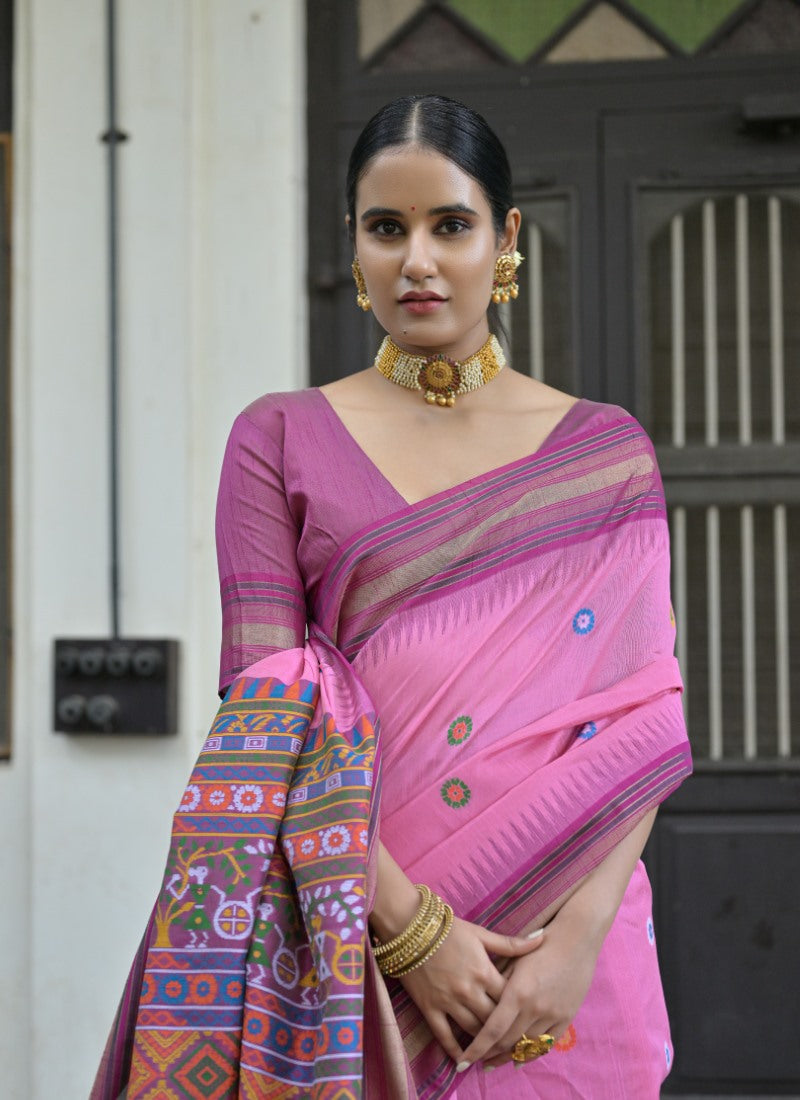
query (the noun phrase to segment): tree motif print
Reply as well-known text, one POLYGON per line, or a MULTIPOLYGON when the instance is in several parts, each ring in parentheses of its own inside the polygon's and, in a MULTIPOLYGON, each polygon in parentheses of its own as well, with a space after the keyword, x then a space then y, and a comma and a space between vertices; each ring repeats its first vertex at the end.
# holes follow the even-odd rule
POLYGON ((200 843, 196 840, 185 841, 172 848, 165 876, 164 896, 157 906, 155 914, 156 934, 155 948, 166 948, 173 946, 169 932, 172 926, 182 924, 196 932, 208 927, 198 908, 207 901, 208 893, 204 883, 216 865, 228 881, 223 888, 228 897, 241 885, 252 887, 250 876, 252 865, 246 849, 247 841, 240 839, 215 850, 213 845, 200 843), (196 885, 201 889, 191 890, 196 885))

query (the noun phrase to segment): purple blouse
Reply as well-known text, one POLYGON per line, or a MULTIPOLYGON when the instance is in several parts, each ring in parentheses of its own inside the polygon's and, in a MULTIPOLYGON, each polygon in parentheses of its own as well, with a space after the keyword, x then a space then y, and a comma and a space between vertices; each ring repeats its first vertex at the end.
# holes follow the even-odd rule
MULTIPOLYGON (((222 607, 221 694, 241 670, 274 652, 304 645, 307 621, 314 621, 321 577, 333 553, 361 527, 423 503, 409 504, 366 455, 318 388, 262 396, 243 411, 233 423, 224 458, 217 504, 216 533, 222 607)), ((607 406, 581 399, 562 418, 539 449, 548 449, 609 410, 607 406)), ((495 470, 488 471, 455 487, 452 491, 466 492, 495 470)))

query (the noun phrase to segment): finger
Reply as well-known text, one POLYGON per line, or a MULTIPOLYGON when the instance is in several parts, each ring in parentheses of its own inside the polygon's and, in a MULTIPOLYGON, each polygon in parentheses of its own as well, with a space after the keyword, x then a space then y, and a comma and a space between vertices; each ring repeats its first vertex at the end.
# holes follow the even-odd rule
POLYGON ((508 1050, 522 1033, 523 1029, 516 1006, 502 1001, 484 1023, 480 1032, 463 1053, 460 1063, 469 1065, 500 1054, 508 1050), (515 1037, 513 1041, 505 1041, 509 1034, 515 1037))
POLYGON ((488 952, 505 957, 517 957, 528 954, 539 948, 543 941, 544 929, 537 929, 525 936, 507 936, 481 928, 479 932, 479 938, 488 952))
POLYGON ((541 1022, 533 1021, 517 1035, 503 1043, 502 1049, 496 1052, 489 1052, 483 1060, 484 1068, 494 1068, 512 1061, 512 1053, 516 1043, 523 1033, 530 1037, 550 1034, 557 1043, 566 1030, 565 1026, 556 1025, 546 1026, 541 1022))
POLYGON ((507 1059, 515 1045, 524 1033, 530 1037, 547 1033, 558 1039, 565 1029, 561 1021, 552 1023, 553 1017, 538 1017, 531 1021, 529 1015, 512 1011, 510 1020, 501 1014, 501 1005, 496 1012, 485 1023, 481 1033, 465 1051, 463 1057, 463 1061, 491 1063, 496 1059, 507 1059), (484 1045, 485 1036, 489 1036, 494 1040, 488 1045, 484 1045), (509 1024, 503 1032, 502 1028, 507 1019, 509 1024))
MULTIPOLYGON (((466 1005, 478 1018, 482 1025, 495 1009, 500 998, 498 995, 495 999, 489 992, 483 992, 480 997, 466 1005)), ((500 985, 500 994, 502 993, 503 985, 500 985)))
POLYGON ((524 1021, 521 1016, 517 1016, 510 1025, 507 1031, 497 1039, 489 1049, 479 1059, 483 1062, 489 1062, 498 1057, 509 1056, 512 1049, 525 1030, 524 1021))
POLYGON ((446 1017, 442 1012, 432 1011, 424 1016, 432 1033, 449 1057, 459 1065, 463 1060, 463 1053, 451 1030, 446 1017))
POLYGON ((482 1018, 486 1019, 500 1001, 507 983, 508 975, 504 975, 489 962, 484 972, 479 977, 484 987, 487 1000, 487 1009, 482 1018))
POLYGON ((464 1006, 455 1006, 448 1014, 453 1021, 468 1034, 473 1037, 479 1034, 484 1022, 474 1013, 464 1006))
POLYGON ((483 1060, 483 1068, 487 1071, 493 1069, 495 1069, 512 1061, 511 1052, 509 1051, 491 1058, 487 1058, 483 1060))

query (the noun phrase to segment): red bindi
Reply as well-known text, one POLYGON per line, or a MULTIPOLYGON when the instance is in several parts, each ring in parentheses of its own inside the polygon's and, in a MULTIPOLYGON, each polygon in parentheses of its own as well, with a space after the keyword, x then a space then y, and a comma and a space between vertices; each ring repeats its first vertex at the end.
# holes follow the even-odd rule
POLYGON ((412 213, 414 210, 415 212, 416 207, 412 205, 411 208, 412 213))

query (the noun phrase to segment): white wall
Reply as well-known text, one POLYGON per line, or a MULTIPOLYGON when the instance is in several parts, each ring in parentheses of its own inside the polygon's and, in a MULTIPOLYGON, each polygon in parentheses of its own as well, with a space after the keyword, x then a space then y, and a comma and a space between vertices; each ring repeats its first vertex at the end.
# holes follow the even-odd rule
POLYGON ((86 1097, 122 985, 160 880, 170 819, 215 704, 219 617, 213 545, 213 508, 222 447, 235 412, 264 390, 294 388, 305 383, 304 5, 298 0, 119 0, 119 122, 131 139, 120 151, 122 633, 179 638, 182 657, 180 735, 171 739, 69 737, 53 733, 51 723, 51 644, 58 635, 104 636, 109 630, 108 557, 105 149, 97 140, 104 127, 104 0, 19 0, 16 13, 13 397, 15 658, 12 763, 0 765, 0 1095, 6 1100, 81 1100, 86 1097))

